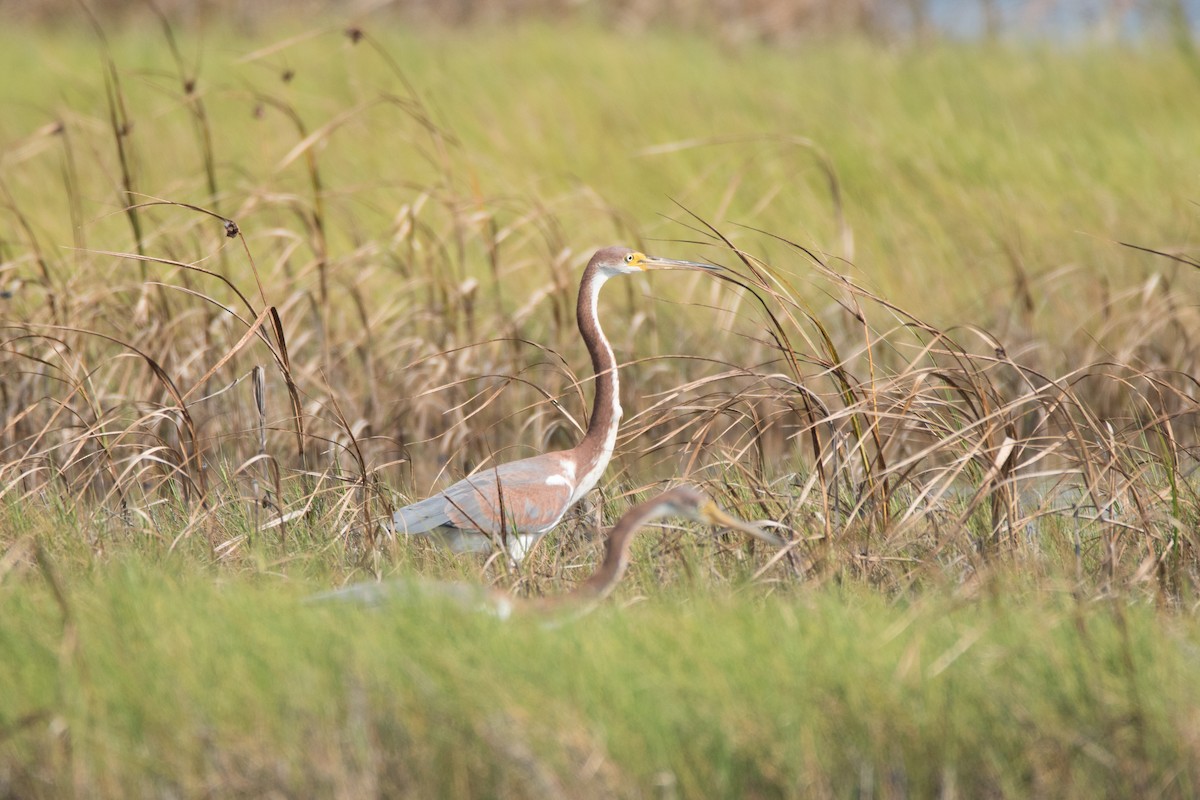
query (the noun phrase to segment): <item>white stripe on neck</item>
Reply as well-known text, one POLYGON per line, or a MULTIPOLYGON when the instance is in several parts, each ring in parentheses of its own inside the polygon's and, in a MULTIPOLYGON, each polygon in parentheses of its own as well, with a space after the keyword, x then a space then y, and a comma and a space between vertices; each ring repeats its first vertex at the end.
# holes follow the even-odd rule
MULTIPOLYGON (((610 373, 613 388, 612 397, 612 426, 605 436, 600 454, 595 465, 580 477, 571 498, 572 505, 583 497, 596 485, 606 469, 615 447, 619 423, 623 413, 620 403, 619 384, 615 355, 604 334, 598 317, 598 298, 600 289, 610 276, 599 271, 592 285, 588 302, 598 337, 598 346, 606 352, 613 366, 610 373)), ((601 376, 596 374, 598 400, 598 382, 601 376)), ((599 413, 598 407, 592 417, 599 413)))

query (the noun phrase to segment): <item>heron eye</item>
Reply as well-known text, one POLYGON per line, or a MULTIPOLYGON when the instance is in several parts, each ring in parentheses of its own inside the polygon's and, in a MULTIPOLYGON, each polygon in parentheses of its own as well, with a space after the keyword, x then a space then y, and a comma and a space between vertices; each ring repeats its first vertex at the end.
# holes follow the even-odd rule
POLYGON ((626 263, 632 263, 634 259, 634 257, 632 253, 630 253, 626 255, 624 259, 626 263))

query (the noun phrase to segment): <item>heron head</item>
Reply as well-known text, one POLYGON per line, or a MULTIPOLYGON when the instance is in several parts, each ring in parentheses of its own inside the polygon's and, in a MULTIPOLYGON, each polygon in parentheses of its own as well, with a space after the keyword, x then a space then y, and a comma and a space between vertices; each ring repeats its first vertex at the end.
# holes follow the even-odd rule
POLYGON ((623 247, 610 247, 598 251, 593 257, 592 262, 608 277, 624 274, 634 274, 654 270, 694 270, 710 272, 718 272, 722 269, 717 266, 688 261, 663 258, 649 255, 623 247))
POLYGON ((685 517, 704 524, 738 531, 775 546, 781 546, 785 544, 783 540, 765 530, 760 526, 740 519, 726 512, 702 491, 692 486, 684 485, 675 488, 664 494, 661 499, 670 513, 685 517))

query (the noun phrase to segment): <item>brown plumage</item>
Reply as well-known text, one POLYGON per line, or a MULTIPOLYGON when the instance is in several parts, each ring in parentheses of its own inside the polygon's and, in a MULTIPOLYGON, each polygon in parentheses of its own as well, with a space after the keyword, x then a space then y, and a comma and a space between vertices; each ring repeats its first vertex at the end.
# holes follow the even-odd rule
POLYGON ((577 323, 590 355, 596 377, 595 396, 586 434, 575 448, 530 457, 477 472, 433 496, 396 511, 392 522, 396 533, 436 536, 458 551, 487 551, 492 540, 501 535, 507 538, 509 554, 515 560, 521 560, 535 541, 558 524, 566 512, 597 484, 611 458, 621 415, 616 357, 600 326, 597 307, 599 290, 610 277, 654 270, 690 270, 719 271, 720 267, 648 256, 623 247, 609 247, 596 252, 583 272, 578 298, 577 323))

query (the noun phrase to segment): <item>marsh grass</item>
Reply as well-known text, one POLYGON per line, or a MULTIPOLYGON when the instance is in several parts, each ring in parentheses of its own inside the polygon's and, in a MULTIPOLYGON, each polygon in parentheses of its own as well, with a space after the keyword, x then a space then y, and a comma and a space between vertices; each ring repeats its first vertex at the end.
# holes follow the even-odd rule
POLYGON ((1196 760, 1190 616, 1152 613, 1191 609, 1197 580, 1197 320, 1190 197, 1195 131, 1174 100, 1193 80, 1180 58, 1148 53, 1014 51, 944 47, 903 55, 836 43, 811 54, 724 53, 713 45, 660 34, 632 70, 622 41, 597 32, 518 28, 510 39, 441 32, 431 44, 359 27, 202 46, 159 17, 152 32, 44 38, 59 84, 11 88, 14 112, 2 125, 4 343, 0 349, 0 569, 9 651, 0 784, 8 794, 262 792, 493 794, 665 794, 972 795, 1192 793, 1196 760), (461 559, 381 532, 391 509, 475 468, 573 443, 587 420, 590 374, 572 315, 579 270, 594 248, 614 241, 725 265, 725 275, 614 280, 600 302, 622 369, 626 414, 615 460, 598 492, 521 566, 461 559), (395 616, 296 608, 300 594, 352 580, 412 574, 489 583, 531 596, 562 591, 588 572, 601 547, 596 532, 638 498, 681 478, 700 483, 735 514, 774 521, 791 544, 774 554, 719 537, 647 536, 614 612, 550 633, 527 621, 509 629, 432 604, 395 616), (783 92, 778 75, 805 76, 783 92))

